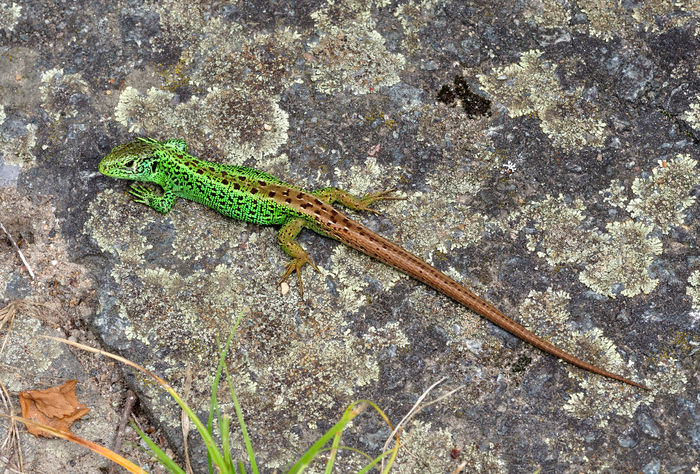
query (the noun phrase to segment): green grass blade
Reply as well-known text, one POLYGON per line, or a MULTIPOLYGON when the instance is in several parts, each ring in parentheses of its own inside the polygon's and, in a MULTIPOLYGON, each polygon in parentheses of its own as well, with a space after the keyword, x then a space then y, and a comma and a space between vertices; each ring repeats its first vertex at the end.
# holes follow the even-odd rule
MULTIPOLYGON (((368 464, 357 473, 359 474, 365 474, 387 456, 394 453, 394 449, 383 453, 377 457, 368 464)), ((387 472, 393 462, 393 460, 383 472, 387 472)))
MULTIPOLYGON (((382 472, 385 474, 389 472, 398 454, 398 450, 400 446, 400 433, 395 433, 396 441, 394 448, 386 453, 393 453, 386 467, 382 472)), ((393 431, 393 427, 385 413, 373 402, 368 400, 365 402, 372 406, 375 410, 393 431)), ((380 455, 383 457, 385 454, 380 455)))
MULTIPOLYGON (((225 363, 225 359, 230 343, 239 323, 243 313, 240 314, 236 320, 232 329, 228 337, 224 348, 221 350, 219 362, 216 373, 215 378, 212 383, 211 390, 209 413, 207 425, 207 430, 210 435, 213 436, 213 421, 215 413, 220 427, 221 425, 221 418, 218 404, 217 395, 218 388, 225 363)), ((212 460, 208 453, 207 457, 208 469, 210 474, 213 474, 212 460)))
POLYGON ((222 440, 222 449, 224 460, 230 471, 234 471, 234 465, 231 456, 230 443, 229 422, 230 418, 226 415, 224 415, 220 424, 220 428, 222 440))
POLYGON ((131 422, 130 423, 132 427, 139 435, 142 438, 154 455, 162 465, 172 473, 185 474, 185 471, 181 468, 164 452, 160 448, 160 447, 151 440, 146 433, 142 432, 135 423, 131 422))
POLYGON ((222 456, 217 447, 213 438, 208 432, 206 427, 197 416, 194 412, 179 396, 170 386, 166 386, 165 389, 187 415, 195 426, 206 445, 208 454, 211 455, 213 462, 218 468, 224 472, 225 464, 222 456))
MULTIPOLYGON (((367 454, 359 449, 347 446, 338 446, 336 449, 339 451, 348 451, 353 452, 360 455, 364 457, 369 461, 373 461, 373 459, 367 454)), ((323 453, 327 451, 331 451, 333 448, 328 447, 330 448, 324 448, 320 450, 319 449, 319 454, 323 453)))
POLYGON ((336 434, 341 432, 349 422, 365 410, 369 403, 364 400, 360 400, 348 406, 340 420, 332 427, 308 449, 292 467, 289 471, 289 474, 297 474, 302 472, 320 452, 323 448, 336 434))
POLYGON ((234 390, 230 375, 226 366, 224 366, 226 377, 233 402, 237 418, 239 423, 246 448, 249 460, 253 474, 259 474, 253 449, 245 423, 241 408, 234 390))
POLYGON ((332 472, 335 461, 337 454, 340 441, 342 435, 342 431, 335 434, 331 448, 329 459, 325 470, 325 474, 331 474, 332 472))

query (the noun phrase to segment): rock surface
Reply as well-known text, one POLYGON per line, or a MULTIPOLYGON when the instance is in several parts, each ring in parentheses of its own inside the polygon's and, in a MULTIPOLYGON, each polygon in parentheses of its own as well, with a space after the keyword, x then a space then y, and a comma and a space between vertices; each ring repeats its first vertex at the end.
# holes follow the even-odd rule
MULTIPOLYGON (((287 467, 358 399, 372 399, 397 423, 431 384, 447 378, 426 400, 463 385, 462 389, 423 410, 406 426, 395 472, 451 472, 463 465, 481 472, 698 472, 700 420, 699 392, 700 222, 698 161, 700 157, 700 12, 694 2, 540 1, 504 2, 434 0, 340 2, 67 2, 0 3, 0 217, 38 276, 32 281, 11 243, 0 236, 0 304, 29 300, 62 315, 51 321, 27 310, 25 315, 82 340, 95 333, 105 348, 139 363, 168 380, 205 419, 219 345, 240 315, 227 362, 263 472, 287 467), (296 282, 276 286, 288 258, 277 246, 275 230, 231 221, 199 205, 180 200, 166 216, 131 201, 126 183, 99 176, 96 163, 113 147, 139 136, 186 139, 191 153, 207 160, 257 167, 308 189, 337 186, 359 194, 396 187, 405 200, 379 204, 382 214, 355 217, 467 285, 515 319, 570 352, 651 386, 649 393, 626 387, 568 366, 505 333, 436 292, 340 244, 306 232, 299 239, 322 272, 303 271, 306 300, 299 299, 296 282)), ((139 393, 141 407, 180 454, 182 437, 177 406, 152 383, 128 370, 119 384, 98 369, 65 373, 106 396, 101 403, 106 414, 128 385, 139 393)), ((48 383, 65 354, 47 351, 46 358, 22 368, 22 384, 6 366, 1 377, 12 393, 48 383)), ((361 416, 342 442, 377 456, 391 431, 374 416, 361 416)), ((338 472, 355 472, 364 459, 344 452, 338 472)), ((190 436, 196 470, 206 463, 195 435, 190 436)), ((7 343, 16 348, 28 336, 18 329, 7 343)), ((222 386, 222 408, 233 416, 233 405, 222 386)), ((236 456, 244 456, 237 430, 232 435, 236 456)), ((4 350, 1 360, 12 366, 13 351, 4 350)))

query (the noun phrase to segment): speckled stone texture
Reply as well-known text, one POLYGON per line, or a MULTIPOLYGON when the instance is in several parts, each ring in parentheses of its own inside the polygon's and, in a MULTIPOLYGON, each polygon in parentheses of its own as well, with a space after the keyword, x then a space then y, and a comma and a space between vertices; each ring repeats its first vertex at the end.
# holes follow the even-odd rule
MULTIPOLYGON (((288 466, 359 398, 373 400, 397 423, 432 383, 447 378, 425 401, 463 385, 461 390, 419 412, 406 426, 394 472, 514 472, 699 472, 700 212, 697 197, 700 186, 700 8, 691 1, 377 1, 329 2, 0 2, 0 188, 49 203, 28 216, 10 205, 0 219, 14 222, 17 234, 51 214, 57 223, 55 233, 23 244, 29 259, 39 270, 52 264, 44 244, 55 238, 66 250, 66 275, 45 276, 42 285, 68 291, 76 281, 90 282, 68 324, 90 325, 106 348, 145 366, 184 392, 187 367, 193 372, 189 401, 204 417, 217 358, 217 338, 225 340, 236 317, 243 315, 227 362, 264 473, 288 466), (190 153, 207 160, 257 167, 308 189, 337 186, 359 194, 395 187, 406 200, 379 204, 382 215, 357 215, 359 220, 467 285, 517 321, 571 353, 651 386, 647 393, 582 372, 530 347, 428 288, 336 242, 305 232, 299 239, 322 272, 303 271, 306 300, 300 300, 295 281, 280 289, 276 284, 288 260, 276 243, 276 230, 234 222, 196 204, 180 200, 166 216, 131 201, 125 183, 99 176, 96 163, 113 147, 137 136, 186 139, 190 153)), ((182 445, 178 410, 166 395, 129 371, 125 378, 140 396, 141 406, 162 429, 176 452, 182 445)), ((13 248, 0 240, 0 302, 50 297, 28 278, 13 248)), ((376 416, 362 415, 343 438, 343 443, 378 456, 390 431, 376 416)), ((340 455, 338 472, 357 472, 365 459, 347 452, 340 455)), ((196 469, 206 464, 194 435, 190 435, 196 469)), ((222 409, 234 415, 230 397, 221 391, 222 409)), ((233 446, 241 457, 240 432, 233 430, 233 446)))

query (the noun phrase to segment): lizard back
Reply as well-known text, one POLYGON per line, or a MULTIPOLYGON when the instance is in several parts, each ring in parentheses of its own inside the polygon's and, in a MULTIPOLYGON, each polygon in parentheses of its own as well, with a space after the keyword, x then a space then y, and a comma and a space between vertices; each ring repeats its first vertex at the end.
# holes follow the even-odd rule
POLYGON ((169 152, 160 158, 158 166, 158 173, 163 173, 173 185, 173 190, 179 196, 200 203, 234 219, 261 225, 282 225, 289 217, 289 209, 269 197, 270 189, 280 185, 291 190, 293 188, 272 175, 252 168, 214 163, 201 160, 186 153, 169 152))

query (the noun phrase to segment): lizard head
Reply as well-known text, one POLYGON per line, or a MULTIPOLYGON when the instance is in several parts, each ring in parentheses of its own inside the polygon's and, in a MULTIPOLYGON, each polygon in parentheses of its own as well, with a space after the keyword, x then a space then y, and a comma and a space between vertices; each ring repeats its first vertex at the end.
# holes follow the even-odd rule
POLYGON ((101 160, 98 166, 99 171, 104 175, 117 178, 141 181, 150 181, 153 176, 156 172, 156 167, 159 160, 158 151, 162 149, 163 145, 162 143, 150 138, 139 138, 136 140, 113 148, 110 153, 101 160))

